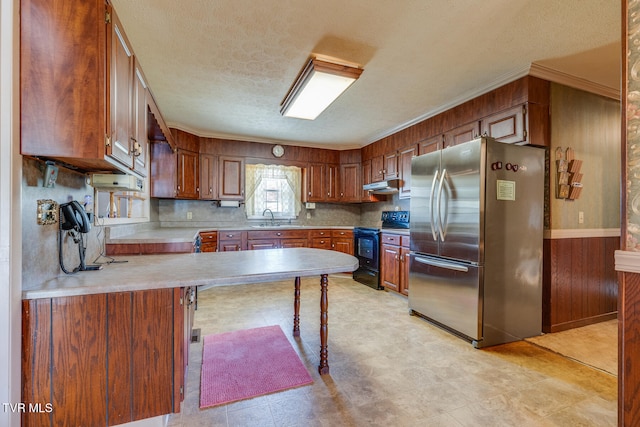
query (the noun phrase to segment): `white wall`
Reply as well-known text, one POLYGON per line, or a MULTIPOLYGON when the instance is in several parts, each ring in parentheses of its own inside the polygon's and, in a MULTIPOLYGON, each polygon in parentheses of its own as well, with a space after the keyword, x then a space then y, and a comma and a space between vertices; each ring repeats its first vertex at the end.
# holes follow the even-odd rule
POLYGON ((0 378, 0 426, 12 426, 20 424, 19 414, 10 412, 3 403, 20 403, 21 317, 21 222, 20 209, 16 212, 14 208, 20 206, 21 189, 21 159, 19 153, 18 64, 18 20, 19 2, 15 0, 1 0, 0 7, 0 114, 0 378))

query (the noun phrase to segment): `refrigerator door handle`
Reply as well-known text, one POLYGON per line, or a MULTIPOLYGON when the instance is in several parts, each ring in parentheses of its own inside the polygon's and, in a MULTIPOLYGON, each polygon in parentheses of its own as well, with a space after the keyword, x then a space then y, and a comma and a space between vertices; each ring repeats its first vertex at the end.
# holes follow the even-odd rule
POLYGON ((434 197, 435 193, 436 183, 438 179, 438 174, 439 170, 436 170, 432 183, 430 195, 430 219, 431 219, 430 223, 431 231, 434 241, 438 240, 437 239, 437 232, 434 226, 435 221, 434 216, 434 197))
POLYGON ((459 264, 447 262, 441 260, 437 260, 415 256, 414 260, 423 264, 438 267, 456 271, 465 272, 469 272, 468 267, 459 264))
POLYGON ((444 242, 445 238, 445 232, 442 219, 441 211, 441 207, 443 187, 446 176, 446 169, 443 168, 438 189, 437 208, 438 231, 439 231, 441 241, 444 242))

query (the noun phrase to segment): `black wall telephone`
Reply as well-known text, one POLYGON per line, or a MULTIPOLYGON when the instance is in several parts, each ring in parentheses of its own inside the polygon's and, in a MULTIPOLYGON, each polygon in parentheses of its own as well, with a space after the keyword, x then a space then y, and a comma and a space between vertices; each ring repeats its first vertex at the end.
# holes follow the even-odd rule
POLYGON ((85 258, 86 249, 83 236, 90 231, 91 227, 89 217, 85 210, 78 201, 74 200, 60 205, 59 240, 58 238, 59 260, 60 266, 63 272, 67 274, 72 274, 81 271, 101 270, 102 265, 85 265, 85 258), (63 246, 62 241, 66 230, 73 238, 74 242, 78 244, 78 248, 80 261, 80 265, 71 271, 67 270, 64 265, 62 252, 63 246))
POLYGON ((61 222, 60 226, 62 230, 69 230, 74 229, 79 232, 84 233, 88 233, 91 227, 88 216, 85 210, 78 201, 74 200, 73 201, 66 203, 60 205, 61 217, 61 222))

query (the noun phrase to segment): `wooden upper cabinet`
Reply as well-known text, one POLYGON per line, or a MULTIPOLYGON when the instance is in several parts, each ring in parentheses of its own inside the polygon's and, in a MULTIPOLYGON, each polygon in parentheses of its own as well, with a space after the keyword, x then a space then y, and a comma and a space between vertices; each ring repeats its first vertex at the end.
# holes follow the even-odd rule
POLYGON ((383 156, 377 156, 371 159, 371 182, 378 182, 384 180, 384 173, 385 165, 383 156))
POLYGON ((443 148, 444 136, 445 135, 440 134, 427 138, 423 140, 418 143, 418 155, 421 155, 436 151, 443 148))
POLYGON ((340 171, 340 166, 337 164, 328 164, 326 170, 326 176, 325 174, 326 183, 325 188, 327 195, 325 200, 331 202, 340 201, 340 196, 339 189, 340 181, 339 177, 340 171))
POLYGON ((244 200, 245 159, 242 157, 219 156, 219 172, 218 176, 219 188, 219 193, 218 195, 220 200, 244 200))
MULTIPOLYGON (((361 167, 361 176, 362 174, 361 181, 363 186, 372 182, 372 162, 370 158, 369 160, 363 161, 361 167)), ((370 191, 365 190, 361 189, 361 201, 365 202, 372 201, 372 195, 370 191)))
POLYGON ((135 56, 115 12, 104 0, 89 0, 81 2, 70 0, 47 1, 43 0, 20 0, 20 52, 21 154, 58 160, 73 166, 84 172, 96 171, 133 172, 142 176, 147 175, 149 159, 142 127, 148 124, 143 103, 148 89, 140 69, 135 64, 135 56))
POLYGON ((393 152, 391 153, 387 153, 384 157, 384 179, 390 179, 399 178, 398 159, 398 152, 393 152))
POLYGON ((112 10, 111 15, 110 35, 108 42, 111 54, 107 56, 109 64, 110 78, 110 128, 107 134, 107 154, 124 165, 133 168, 134 162, 132 148, 133 142, 132 127, 132 104, 134 80, 133 72, 134 68, 134 55, 121 24, 116 14, 112 10))
POLYGON ((148 90, 145 77, 136 61, 134 72, 134 80, 132 101, 133 103, 133 118, 132 127, 133 139, 132 143, 133 161, 133 169, 139 174, 143 176, 148 176, 149 158, 148 123, 149 109, 147 101, 148 90))
POLYGON ((57 158, 63 158, 65 162, 87 170, 114 170, 118 169, 105 156, 106 111, 107 101, 105 96, 106 80, 106 33, 105 16, 106 12, 104 0, 78 2, 72 1, 22 0, 20 4, 20 42, 21 154, 57 158))
POLYGON ((199 153, 178 148, 177 155, 177 197, 184 199, 199 199, 199 153))
POLYGON ((207 200, 213 200, 217 198, 218 191, 217 184, 217 159, 214 155, 206 154, 200 154, 199 160, 200 180, 200 199, 207 200))
POLYGON ((519 105, 484 118, 481 122, 481 131, 483 135, 489 136, 503 143, 527 143, 527 105, 519 105))
POLYGON ((178 160, 177 151, 174 151, 168 143, 152 143, 150 147, 151 151, 151 169, 150 173, 151 177, 150 193, 151 197, 162 198, 175 198, 177 195, 177 168, 178 160))
POLYGON ((399 199, 410 198, 411 186, 411 159, 418 154, 418 145, 412 145, 399 151, 398 159, 399 171, 398 175, 400 179, 399 188, 399 199))
POLYGON ((361 200, 362 187, 361 180, 361 165, 358 163, 351 163, 349 164, 342 164, 340 167, 340 201, 345 202, 360 202, 361 200))
POLYGON ((326 168, 324 163, 310 163, 307 169, 306 180, 307 200, 310 202, 321 202, 325 201, 325 180, 326 168))
POLYGON ((444 133, 444 147, 452 146, 464 143, 472 140, 476 138, 480 135, 480 126, 478 121, 475 121, 459 126, 448 131, 444 133))

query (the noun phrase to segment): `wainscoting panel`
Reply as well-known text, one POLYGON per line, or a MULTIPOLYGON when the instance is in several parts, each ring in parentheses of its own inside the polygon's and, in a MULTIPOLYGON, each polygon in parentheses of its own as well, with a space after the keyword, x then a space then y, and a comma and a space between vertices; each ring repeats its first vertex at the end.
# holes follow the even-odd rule
POLYGON ((615 267, 614 252, 620 248, 619 237, 588 237, 578 238, 544 239, 543 292, 543 332, 556 332, 615 318, 617 314, 618 282, 615 267))

